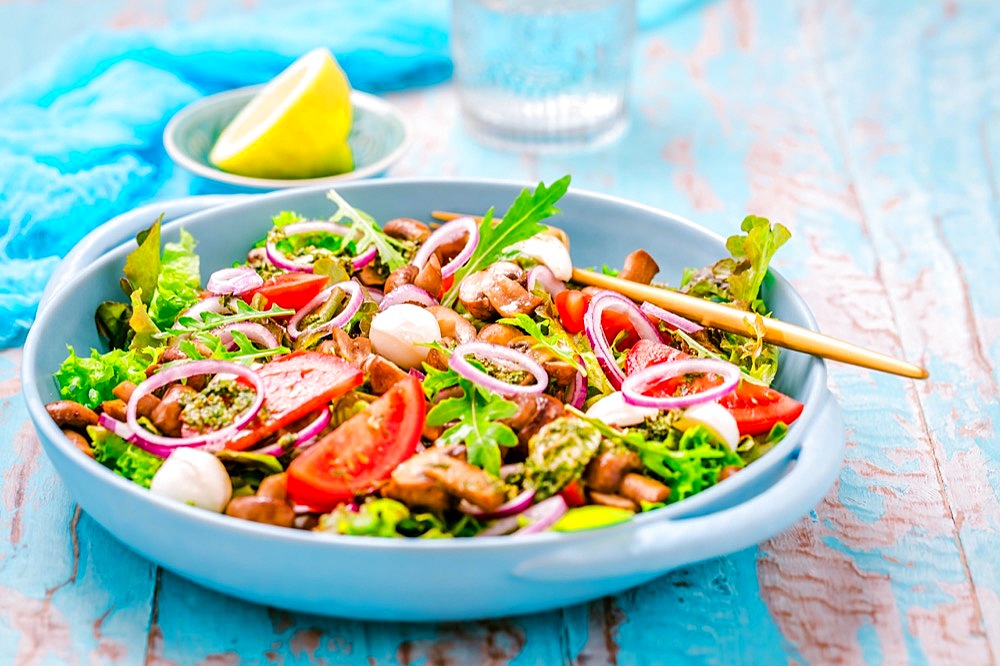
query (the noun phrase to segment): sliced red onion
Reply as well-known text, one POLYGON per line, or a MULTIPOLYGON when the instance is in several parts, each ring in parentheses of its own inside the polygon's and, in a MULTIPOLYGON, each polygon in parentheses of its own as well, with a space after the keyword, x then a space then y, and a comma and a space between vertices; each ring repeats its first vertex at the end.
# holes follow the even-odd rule
POLYGON ((352 264, 353 270, 359 270, 372 263, 378 255, 378 249, 375 245, 371 245, 369 248, 353 258, 352 264))
POLYGON ((275 443, 261 448, 252 450, 252 454, 269 455, 276 457, 280 457, 284 453, 284 449, 281 444, 275 443))
POLYGON ((135 442, 135 434, 126 423, 113 418, 107 414, 102 412, 98 417, 98 425, 112 432, 119 437, 130 442, 135 442))
POLYGON ((536 493, 535 489, 527 489, 522 492, 512 499, 502 504, 494 510, 490 511, 485 510, 478 507, 469 502, 464 500, 459 504, 459 508, 462 512, 481 520, 491 520, 516 515, 526 510, 531 504, 536 493))
POLYGON ((666 310, 649 302, 643 302, 639 309, 649 317, 659 320, 671 327, 682 331, 689 334, 694 334, 704 330, 702 326, 690 320, 666 310))
POLYGON ((466 244, 460 252, 447 264, 441 267, 441 273, 442 279, 451 276, 469 260, 478 245, 480 236, 477 222, 474 218, 467 216, 462 216, 446 223, 434 231, 419 249, 412 261, 413 265, 422 268, 437 248, 467 236, 466 244))
POLYGON ((583 372, 578 371, 575 376, 573 386, 567 402, 573 407, 577 409, 581 409, 585 403, 587 395, 588 386, 586 376, 583 372))
POLYGON ((183 317, 191 317, 197 320, 201 321, 201 315, 206 312, 212 312, 218 314, 227 314, 230 312, 225 306, 219 296, 211 296, 200 301, 181 313, 178 318, 183 317))
POLYGON ((560 519, 568 511, 568 506, 561 495, 554 495, 534 505, 517 516, 519 522, 527 519, 529 523, 514 532, 514 536, 540 533, 548 529, 560 519))
POLYGON ((382 299, 379 303, 379 311, 384 310, 390 306, 402 303, 412 303, 426 307, 430 307, 439 305, 439 301, 432 296, 425 290, 413 284, 403 284, 384 295, 382 299))
POLYGON ((322 291, 304 307, 291 317, 287 326, 287 331, 291 339, 295 340, 305 334, 321 332, 328 332, 335 328, 340 328, 347 324, 359 310, 363 300, 363 295, 361 285, 353 280, 348 280, 328 287, 322 291), (307 315, 325 303, 338 288, 347 293, 349 298, 347 303, 336 316, 327 322, 300 331, 297 326, 307 315))
POLYGON ((254 269, 248 266, 226 268, 215 271, 209 278, 206 287, 210 293, 222 295, 238 295, 259 287, 263 284, 264 280, 254 269))
POLYGON ((305 446, 309 443, 323 431, 332 420, 330 408, 324 407, 318 410, 317 417, 297 433, 294 448, 301 448, 305 446))
POLYGON ((416 378, 417 380, 422 382, 426 375, 425 373, 420 370, 416 368, 409 368, 408 374, 416 378))
POLYGON ((504 480, 513 475, 523 473, 524 469, 524 463, 510 463, 501 466, 499 470, 499 477, 504 480))
POLYGON ((536 285, 541 285, 541 287, 553 297, 559 293, 566 290, 565 283, 555 277, 555 276, 549 267, 542 264, 530 268, 526 276, 527 284, 527 288, 529 292, 534 291, 536 285))
POLYGON ((461 344, 454 348, 449 360, 449 366, 464 378, 501 395, 541 393, 548 387, 548 374, 540 364, 522 352, 495 344, 477 341, 461 344), (472 365, 465 357, 474 355, 507 368, 523 370, 535 377, 536 383, 529 385, 517 385, 508 383, 491 376, 472 365))
POLYGON ((385 297, 383 291, 373 287, 365 287, 368 297, 377 304, 380 304, 382 299, 385 297))
POLYGON ((590 344, 594 350, 599 363, 613 387, 618 390, 625 378, 625 374, 617 365, 611 345, 605 335, 602 324, 602 318, 605 311, 609 310, 626 314, 640 338, 661 342, 663 341, 657 329, 634 302, 619 293, 608 290, 602 290, 592 298, 584 315, 584 330, 590 344))
POLYGON ((279 342, 272 332, 265 326, 257 322, 236 322, 219 327, 212 331, 219 339, 222 344, 229 349, 233 348, 234 344, 232 331, 238 331, 242 333, 250 340, 268 349, 273 349, 279 347, 279 342))
POLYGON ((621 387, 624 400, 627 404, 643 407, 650 407, 662 410, 681 409, 716 400, 734 391, 738 386, 741 376, 741 371, 736 365, 717 359, 682 359, 653 365, 626 378, 621 387), (697 393, 679 396, 666 396, 658 397, 646 395, 645 391, 658 384, 669 379, 688 374, 715 374, 724 378, 722 383, 697 393))
POLYGON ((508 535, 516 532, 519 526, 519 517, 515 515, 498 519, 494 521, 476 535, 477 537, 500 536, 508 535))
POLYGON ((136 445, 155 455, 166 457, 176 448, 201 446, 226 439, 250 422, 256 415, 262 406, 265 396, 263 380, 256 372, 235 362, 218 360, 198 360, 173 365, 161 370, 144 381, 133 391, 126 408, 126 423, 134 434, 136 445), (247 380, 255 390, 256 395, 253 404, 234 418, 232 423, 216 431, 185 437, 166 437, 149 432, 138 422, 137 407, 140 399, 167 385, 189 377, 215 374, 230 374, 247 380))
MULTIPOLYGON (((285 238, 308 233, 328 233, 345 237, 348 231, 348 227, 325 222, 304 222, 286 225, 282 230, 285 238)), ((266 255, 269 261, 275 266, 284 270, 310 273, 314 271, 311 263, 299 262, 289 258, 277 248, 276 240, 268 240, 265 247, 266 255)))

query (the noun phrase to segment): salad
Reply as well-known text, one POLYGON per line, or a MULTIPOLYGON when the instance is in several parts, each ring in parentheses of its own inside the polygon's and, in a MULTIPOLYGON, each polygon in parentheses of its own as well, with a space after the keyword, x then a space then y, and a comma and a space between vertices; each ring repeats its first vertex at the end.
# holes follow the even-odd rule
POLYGON ((48 413, 83 453, 150 492, 239 519, 336 534, 423 538, 515 535, 603 527, 684 499, 739 473, 783 438, 804 405, 769 386, 777 371, 778 349, 762 341, 757 321, 768 313, 759 293, 770 259, 789 236, 785 227, 751 215, 727 242, 728 256, 707 267, 687 269, 676 288, 655 281, 660 268, 645 250, 636 249, 613 275, 730 304, 747 312, 746 336, 705 328, 645 302, 575 283, 566 234, 546 224, 569 185, 568 177, 521 193, 502 216, 439 215, 378 221, 331 190, 331 217, 317 221, 284 211, 241 263, 211 271, 203 285, 195 238, 182 229, 179 240, 161 245, 159 220, 141 233, 124 267, 122 300, 99 303, 94 319, 107 348, 79 356, 73 347, 55 375, 61 399, 47 405, 48 413))

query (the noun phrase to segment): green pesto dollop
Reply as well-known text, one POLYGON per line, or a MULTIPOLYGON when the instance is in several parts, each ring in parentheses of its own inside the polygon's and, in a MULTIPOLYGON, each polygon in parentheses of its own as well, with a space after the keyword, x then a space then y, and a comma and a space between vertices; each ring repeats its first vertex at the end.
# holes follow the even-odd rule
POLYGON ((181 420, 190 428, 200 433, 208 432, 221 429, 234 421, 235 417, 247 409, 253 404, 256 394, 254 389, 234 379, 218 379, 213 381, 200 392, 186 392, 179 395, 178 402, 182 407, 181 420))
POLYGON ((529 453, 525 463, 525 486, 536 489, 536 496, 540 499, 553 495, 571 481, 580 477, 586 466, 599 449, 601 442, 601 435, 595 427, 579 419, 568 417, 560 417, 543 426, 529 441, 529 453))

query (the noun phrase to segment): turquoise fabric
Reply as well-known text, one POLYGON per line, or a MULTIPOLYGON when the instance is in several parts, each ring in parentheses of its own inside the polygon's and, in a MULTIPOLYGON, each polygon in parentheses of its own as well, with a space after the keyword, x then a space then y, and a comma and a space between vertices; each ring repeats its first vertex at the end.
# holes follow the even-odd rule
MULTIPOLYGON (((202 96, 271 79, 301 54, 316 46, 329 46, 357 90, 376 93, 439 83, 450 78, 452 69, 448 51, 448 2, 444 0, 326 0, 269 13, 264 12, 151 31, 108 32, 86 35, 0 93, 0 348, 20 345, 33 318, 40 297, 60 258, 90 231, 103 222, 144 202, 193 194, 196 181, 172 165, 161 146, 162 131, 171 114, 202 96)), ((698 1, 648 0, 639 3, 641 25, 657 24, 700 5, 698 1)))

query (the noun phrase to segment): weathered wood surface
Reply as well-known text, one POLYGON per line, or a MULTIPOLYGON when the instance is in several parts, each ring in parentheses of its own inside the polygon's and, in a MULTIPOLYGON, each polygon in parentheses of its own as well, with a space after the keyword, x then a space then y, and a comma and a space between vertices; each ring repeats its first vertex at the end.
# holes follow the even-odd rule
MULTIPOLYGON (((830 363, 830 383, 844 411, 849 450, 838 482, 821 504, 789 530, 757 547, 679 570, 625 594, 568 609, 499 621, 434 625, 376 624, 298 615, 233 601, 158 570, 114 541, 73 504, 40 449, 19 394, 19 350, 0 353, 0 662, 16 664, 165 664, 310 663, 537 664, 776 663, 991 664, 1000 652, 1000 440, 993 425, 1000 422, 1000 175, 1000 7, 991 2, 733 2, 715 2, 643 34, 638 45, 632 128, 618 145, 589 155, 539 158, 489 151, 462 134, 450 85, 392 96, 414 122, 417 140, 392 175, 451 175, 549 179, 572 172, 575 187, 606 192, 677 212, 725 235, 750 211, 783 222, 794 232, 777 265, 809 301, 824 331, 928 366, 931 380, 915 382, 830 363)), ((143 22, 136 4, 104 2, 109 26, 143 22)), ((205 3, 150 3, 148 15, 166 19, 205 3)), ((57 3, 8 2, 0 10, 42 14, 57 3)), ((3 54, 31 37, 4 34, 3 54)))

